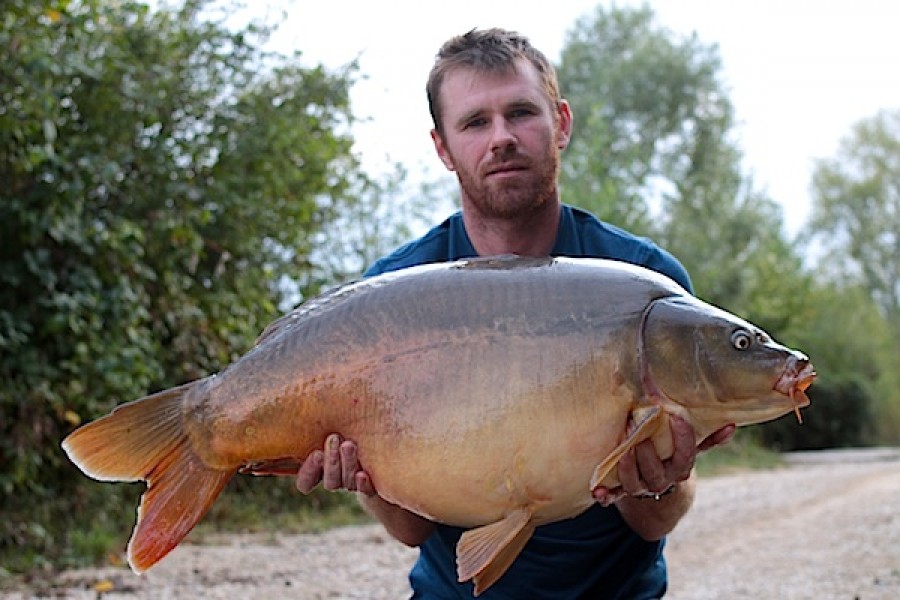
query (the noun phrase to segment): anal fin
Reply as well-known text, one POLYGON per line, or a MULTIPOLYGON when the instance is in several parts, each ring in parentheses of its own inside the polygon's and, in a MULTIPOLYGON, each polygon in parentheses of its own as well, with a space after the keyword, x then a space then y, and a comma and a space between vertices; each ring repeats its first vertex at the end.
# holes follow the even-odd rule
POLYGON ((499 579, 509 568, 533 534, 535 527, 530 509, 522 508, 509 514, 502 520, 465 532, 461 537, 457 546, 457 556, 458 578, 460 582, 473 580, 475 585, 475 596, 479 595, 499 579))

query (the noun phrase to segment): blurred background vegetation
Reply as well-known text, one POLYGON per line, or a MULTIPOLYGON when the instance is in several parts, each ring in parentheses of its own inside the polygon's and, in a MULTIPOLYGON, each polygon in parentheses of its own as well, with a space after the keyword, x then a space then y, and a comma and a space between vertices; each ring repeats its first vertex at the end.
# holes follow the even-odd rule
MULTIPOLYGON (((264 326, 287 308, 329 286, 357 276, 367 264, 436 219, 433 206, 446 206, 447 189, 434 183, 412 191, 402 167, 376 178, 364 172, 354 154, 349 90, 362 75, 354 63, 336 71, 302 65, 299 57, 264 50, 272 28, 264 22, 234 27, 205 0, 157 6, 127 1, 5 0, 0 18, 0 388, 0 575, 97 561, 125 545, 142 485, 106 485, 87 479, 64 458, 59 441, 75 427, 130 399, 217 371, 246 351, 264 326)), ((734 140, 734 116, 716 47, 660 28, 649 9, 599 9, 573 24, 558 66, 563 93, 572 103, 580 123, 563 163, 563 197, 614 223, 655 239, 684 262, 700 296, 766 328, 777 340, 810 353, 821 376, 809 392, 816 410, 806 410, 803 428, 785 419, 742 432, 737 448, 785 450, 900 443, 900 111, 883 111, 849 130, 838 154, 815 165, 813 219, 800 238, 787 238, 778 205, 741 170, 741 151, 734 140)), ((204 528, 320 527, 325 513, 340 523, 360 517, 353 502, 341 494, 299 495, 286 479, 237 477, 205 521, 204 528)))

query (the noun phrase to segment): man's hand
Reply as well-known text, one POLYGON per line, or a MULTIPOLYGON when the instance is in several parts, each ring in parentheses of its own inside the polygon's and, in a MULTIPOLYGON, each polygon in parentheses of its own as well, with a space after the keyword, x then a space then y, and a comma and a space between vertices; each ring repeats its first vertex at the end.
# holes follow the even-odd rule
POLYGON ((435 529, 436 524, 385 500, 378 495, 370 478, 359 463, 356 443, 350 440, 345 440, 338 434, 331 434, 326 439, 324 449, 311 452, 299 469, 296 478, 296 488, 307 495, 321 482, 326 490, 337 490, 341 489, 359 492, 358 498, 365 511, 382 523, 388 533, 411 548, 424 542, 435 529))
POLYGON ((327 436, 323 450, 316 450, 309 454, 297 473, 296 488, 306 495, 321 482, 324 488, 331 491, 341 489, 359 492, 366 496, 374 496, 376 492, 370 478, 359 463, 356 443, 344 439, 337 433, 327 436))
POLYGON ((632 530, 645 540, 658 540, 670 533, 692 505, 695 491, 694 463, 699 452, 724 443, 730 439, 735 430, 734 425, 729 425, 713 433, 698 445, 693 428, 684 420, 674 416, 669 420, 673 446, 673 455, 662 461, 649 440, 638 445, 618 462, 618 473, 621 485, 612 490, 602 487, 594 491, 595 500, 606 506, 614 503, 620 514, 632 530), (658 501, 642 499, 655 494, 658 501))
POLYGON ((713 433, 698 445, 693 428, 681 417, 673 416, 669 419, 673 445, 673 455, 664 461, 660 459, 652 442, 647 440, 637 445, 632 451, 625 454, 618 463, 619 487, 612 489, 601 487, 594 490, 594 496, 597 501, 606 506, 628 496, 643 497, 662 494, 668 491, 679 482, 685 481, 691 476, 698 453, 720 445, 730 440, 734 433, 735 425, 729 425, 713 433))

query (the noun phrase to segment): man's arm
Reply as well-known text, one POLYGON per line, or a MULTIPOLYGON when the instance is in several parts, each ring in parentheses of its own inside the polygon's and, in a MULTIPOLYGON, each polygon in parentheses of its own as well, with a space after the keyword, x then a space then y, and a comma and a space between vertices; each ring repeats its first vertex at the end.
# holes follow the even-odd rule
POLYGON ((348 440, 343 440, 339 434, 331 434, 326 440, 324 450, 316 450, 309 455, 298 471, 296 479, 296 488, 307 495, 320 481, 326 490, 344 489, 358 492, 358 498, 363 508, 383 525, 388 533, 408 546, 418 546, 426 540, 436 527, 435 523, 417 515, 385 500, 378 495, 368 475, 359 464, 356 444, 348 440))
POLYGON ((423 544, 436 528, 436 523, 388 502, 376 494, 370 496, 360 495, 359 500, 365 511, 378 520, 389 534, 399 541, 410 547, 415 547, 423 544))

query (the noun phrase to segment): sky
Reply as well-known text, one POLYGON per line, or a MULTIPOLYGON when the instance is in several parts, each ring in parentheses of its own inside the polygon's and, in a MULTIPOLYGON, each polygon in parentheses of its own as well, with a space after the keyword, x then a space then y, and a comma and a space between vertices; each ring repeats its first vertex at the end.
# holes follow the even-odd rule
MULTIPOLYGON (((881 109, 900 110, 900 38, 895 29, 900 20, 900 3, 877 0, 656 0, 645 3, 656 13, 657 24, 681 36, 696 33, 701 43, 718 46, 723 65, 722 74, 738 119, 737 137, 744 156, 744 168, 755 184, 783 207, 786 231, 792 235, 802 232, 811 211, 809 187, 815 159, 834 157, 855 123, 873 116, 881 109)), ((420 0, 287 0, 279 5, 288 14, 270 43, 281 52, 302 51, 303 62, 337 68, 358 58, 363 79, 350 91, 354 112, 367 120, 355 128, 356 150, 370 175, 384 171, 395 161, 405 165, 413 178, 432 179, 448 176, 435 154, 429 135, 431 124, 423 88, 437 49, 447 38, 471 29, 497 26, 523 33, 556 64, 567 33, 581 16, 593 14, 597 6, 611 7, 614 3, 604 0, 553 0, 546 2, 515 0, 459 0, 437 3, 420 0)), ((615 7, 639 7, 645 2, 617 0, 615 7)))

